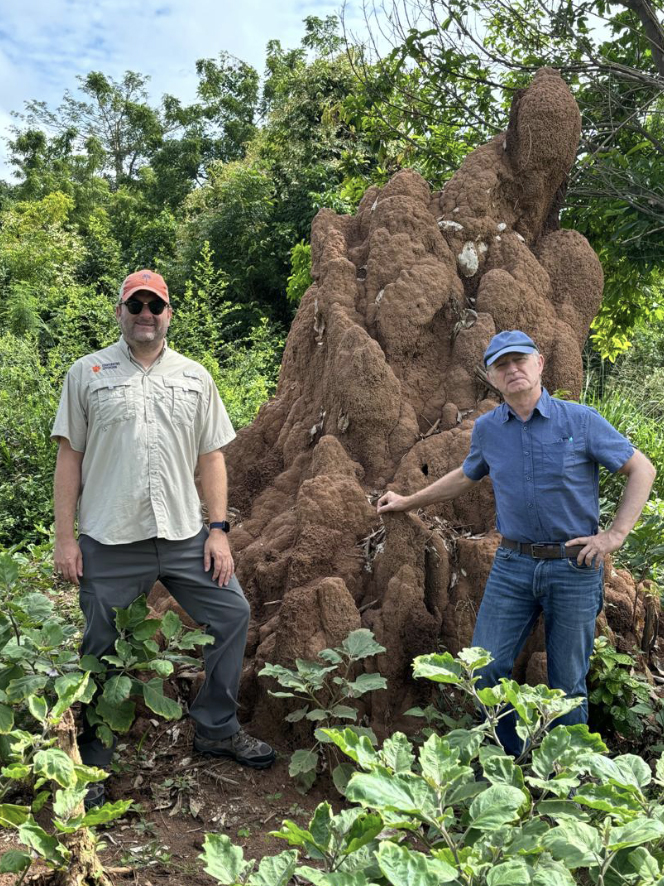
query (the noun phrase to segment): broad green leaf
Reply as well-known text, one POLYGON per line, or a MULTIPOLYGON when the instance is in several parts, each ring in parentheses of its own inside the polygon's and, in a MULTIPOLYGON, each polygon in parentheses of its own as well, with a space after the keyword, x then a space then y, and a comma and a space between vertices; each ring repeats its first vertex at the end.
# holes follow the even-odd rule
POLYGON ((163 694, 163 681, 158 678, 154 678, 147 683, 143 685, 143 694, 146 705, 153 711, 167 720, 176 720, 182 717, 182 709, 179 704, 163 694))
POLYGON ((387 739, 385 741, 379 753, 379 755, 385 765, 397 773, 404 772, 410 772, 415 758, 412 750, 412 746, 404 734, 400 732, 396 732, 387 739))
POLYGON ((343 642, 341 647, 352 660, 359 660, 366 657, 382 653, 387 650, 376 641, 372 632, 367 629, 358 629, 350 633, 343 642))
POLYGON ((328 718, 328 712, 322 709, 317 708, 307 712, 306 719, 310 721, 317 722, 324 720, 328 718))
POLYGON ((109 704, 102 695, 96 702, 95 709, 113 732, 126 733, 133 723, 135 712, 135 703, 128 699, 118 706, 109 704))
POLYGON ((20 597, 16 602, 19 607, 37 624, 43 624, 49 617, 52 613, 54 606, 53 601, 45 595, 40 593, 34 592, 20 597))
POLYGON ((560 775, 550 779, 539 779, 528 776, 526 780, 528 784, 542 791, 546 791, 562 799, 569 796, 570 792, 578 787, 580 781, 576 778, 570 778, 560 775))
POLYGON ((419 656, 414 659, 413 666, 413 673, 416 678, 425 678, 437 682, 452 684, 460 684, 464 673, 463 667, 451 654, 446 652, 419 656))
POLYGON ((13 804, 0 804, 0 824, 4 827, 16 827, 24 823, 27 819, 30 813, 30 808, 27 806, 21 806, 13 804))
POLYGON ((281 831, 270 831, 269 836, 273 836, 280 839, 286 840, 290 845, 306 849, 307 854, 312 858, 317 859, 323 859, 324 855, 320 847, 318 847, 311 833, 290 820, 285 820, 282 824, 281 831))
POLYGON ((547 779, 550 774, 554 772, 555 766, 562 754, 570 747, 571 741, 569 733, 563 728, 556 728, 547 734, 543 740, 541 745, 532 752, 532 770, 535 775, 543 779, 547 779))
POLYGON ((284 687, 296 690, 306 691, 306 682, 295 672, 280 665, 266 663, 259 673, 259 676, 273 677, 280 685, 284 687))
POLYGON ((71 853, 54 837, 48 834, 33 819, 29 819, 18 827, 18 833, 20 840, 34 850, 41 856, 58 867, 64 867, 68 863, 71 853))
POLYGON ((311 771, 315 771, 318 765, 318 753, 312 750, 304 749, 298 749, 291 757, 289 765, 289 773, 291 777, 311 771))
POLYGON ((0 734, 8 734, 12 732, 14 724, 13 710, 8 706, 0 704, 0 734))
POLYGON ((348 799, 359 804, 380 810, 384 808, 412 815, 418 818, 428 820, 436 818, 439 813, 439 804, 436 792, 422 779, 416 775, 402 774, 389 775, 374 769, 371 773, 358 773, 351 778, 346 793, 348 799))
POLYGON ((108 703, 115 706, 119 705, 129 697, 132 687, 132 681, 128 676, 122 675, 116 675, 107 680, 104 685, 103 691, 103 695, 108 703))
POLYGON ((150 662, 150 666, 160 678, 168 678, 174 672, 174 666, 171 661, 164 659, 157 659, 150 662))
POLYGON ((524 787, 524 778, 522 768, 516 765, 512 757, 498 756, 493 756, 483 761, 483 769, 485 777, 493 784, 507 784, 520 789, 524 787))
POLYGON ((221 834, 206 834, 205 836, 201 858, 205 865, 205 871, 217 880, 223 886, 230 886, 242 880, 248 871, 253 867, 253 863, 244 860, 243 850, 239 847, 233 846, 228 836, 221 834))
POLYGON ((11 680, 6 689, 7 696, 9 700, 14 702, 22 700, 33 694, 40 692, 48 684, 48 678, 40 675, 26 675, 11 680))
POLYGON ((65 752, 58 748, 50 748, 36 752, 33 762, 34 773, 52 780, 64 788, 74 787, 76 783, 76 778, 73 761, 65 752))
POLYGON ((183 624, 178 615, 173 610, 168 610, 161 620, 161 630, 162 634, 167 641, 172 639, 182 628, 183 624))
MULTIPOLYGON (((104 747, 108 748, 112 747, 115 739, 112 730, 104 723, 97 725, 96 734, 104 747)), ((129 723, 133 722, 133 715, 129 723)))
POLYGON ((33 717, 40 722, 44 722, 47 716, 48 708, 46 701, 43 697, 35 695, 28 696, 28 708, 33 717))
POLYGON ((115 608, 116 616, 116 625, 120 631, 127 627, 134 627, 146 619, 149 612, 145 595, 140 595, 127 609, 115 608))
POLYGON ((76 787, 63 790, 57 790, 54 797, 53 808, 55 815, 65 822, 73 816, 75 812, 82 816, 83 812, 83 802, 87 789, 84 785, 84 787, 76 787))
POLYGON ((330 716, 343 719, 356 720, 358 713, 357 709, 356 709, 347 705, 337 704, 330 711, 330 716))
POLYGON ((365 769, 371 769, 380 763, 380 757, 372 745, 368 737, 358 735, 353 729, 347 728, 343 730, 335 729, 322 729, 316 730, 317 738, 319 733, 326 736, 349 757, 365 769))
POLYGON ((133 627, 131 632, 134 639, 140 641, 146 641, 155 636, 159 629, 161 623, 159 619, 145 619, 134 627, 133 627))
POLYGON ((468 668, 474 670, 486 667, 493 659, 490 652, 480 647, 472 647, 462 649, 457 656, 460 661, 467 665, 468 668))
POLYGON ((9 554, 3 553, 0 556, 0 585, 9 588, 18 580, 19 574, 18 564, 9 554))
POLYGON ((9 850, 0 857, 0 873, 13 873, 17 874, 21 873, 29 867, 32 862, 32 858, 28 853, 18 850, 9 850))
POLYGON ((609 850, 615 850, 638 846, 644 843, 661 839, 664 835, 664 823, 655 819, 647 819, 642 817, 627 823, 623 826, 611 828, 609 832, 609 850))
POLYGON ((635 785, 642 788, 650 784, 652 777, 652 773, 647 763, 639 756, 632 754, 624 754, 613 759, 626 780, 635 785))
POLYGON ((347 689, 351 697, 359 697, 367 692, 379 690, 387 688, 387 682, 385 678, 377 673, 362 673, 355 680, 347 684, 347 689))
POLYGON ((83 764, 74 764, 74 769, 76 776, 78 785, 82 786, 89 783, 103 781, 108 777, 108 772, 100 767, 90 766, 83 764))
POLYGON ((488 872, 486 880, 487 886, 530 886, 531 880, 531 870, 522 859, 510 859, 507 861, 495 866, 488 872))
POLYGON ((432 732, 425 742, 420 751, 419 758, 423 776, 433 782, 435 786, 445 789, 454 781, 464 776, 468 778, 472 778, 472 770, 468 767, 460 765, 458 761, 459 751, 451 749, 447 740, 432 732))
POLYGON ((327 801, 318 805, 310 822, 309 827, 309 831, 317 845, 326 850, 329 848, 331 839, 332 811, 331 805, 327 801))
POLYGON ((90 827, 105 823, 120 818, 130 809, 133 804, 133 800, 120 800, 112 803, 106 803, 99 807, 93 808, 85 814, 80 824, 81 827, 90 827))
POLYGON ((475 829, 485 831, 491 831, 496 830, 518 818, 520 807, 524 805, 525 798, 522 791, 512 786, 499 784, 491 786, 474 799, 469 809, 470 826, 475 829))
POLYGON ((631 819, 641 811, 642 807, 637 795, 612 784, 597 785, 593 783, 584 784, 575 792, 574 801, 584 806, 617 815, 622 813, 623 818, 631 819))
POLYGON ((286 886, 291 880, 297 866, 298 854, 293 850, 285 850, 277 855, 264 857, 260 862, 257 870, 250 875, 247 881, 247 886, 286 886))
POLYGON ((67 709, 77 701, 90 697, 90 691, 94 693, 94 684, 90 678, 90 672, 68 674, 58 678, 55 682, 55 687, 58 699, 52 710, 51 715, 53 719, 59 720, 67 709))
POLYGON ((334 786, 341 796, 345 796, 347 786, 351 777, 356 771, 355 767, 349 763, 340 763, 332 770, 332 777, 334 786))
POLYGON ((308 710, 306 706, 297 710, 286 715, 284 719, 288 722, 298 722, 304 718, 308 710))
POLYGON ((505 695, 503 687, 500 685, 498 686, 490 687, 486 687, 477 690, 477 695, 480 701, 488 708, 493 708, 505 703, 505 695))
POLYGON ((337 871, 330 873, 304 865, 297 868, 297 876, 316 886, 376 886, 370 882, 362 871, 345 872, 337 871))
POLYGON ((452 749, 459 749, 459 762, 466 765, 470 763, 478 754, 482 745, 483 737, 483 733, 477 729, 453 729, 445 734, 445 739, 452 749))
POLYGON ((341 663, 343 659, 336 650, 332 649, 323 649, 318 655, 318 657, 335 665, 341 663))
POLYGON ((549 850, 555 859, 564 863, 571 871, 581 867, 592 867, 597 865, 602 852, 602 846, 600 836, 597 830, 590 825, 580 821, 575 821, 566 819, 542 837, 542 845, 549 850))
POLYGON ((14 763, 2 768, 1 772, 2 776, 15 780, 21 780, 27 777, 31 773, 32 769, 30 765, 19 763, 14 763))
POLYGON ((577 882, 564 865, 549 857, 547 853, 543 853, 540 857, 536 868, 533 872, 532 882, 532 886, 576 886, 577 882))
POLYGON ((355 852, 360 848, 371 842, 382 830, 384 826, 381 816, 376 813, 363 813, 358 816, 345 836, 346 844, 343 851, 345 855, 355 852))
POLYGON ((640 846, 629 853, 628 859, 631 866, 636 873, 644 880, 650 879, 655 880, 660 876, 660 871, 658 862, 648 850, 644 846, 640 846))
POLYGON ((543 800, 538 802, 536 806, 536 810, 539 815, 545 816, 560 820, 567 819, 571 819, 583 821, 588 821, 589 816, 574 801, 554 799, 556 800, 543 800))
POLYGON ((458 874, 456 869, 444 861, 429 857, 412 849, 389 842, 382 842, 377 853, 378 865, 391 886, 438 886, 442 883, 453 882, 457 880, 458 874))
POLYGON ((96 656, 90 655, 85 655, 81 657, 79 664, 81 670, 93 673, 103 673, 107 670, 105 666, 96 656))

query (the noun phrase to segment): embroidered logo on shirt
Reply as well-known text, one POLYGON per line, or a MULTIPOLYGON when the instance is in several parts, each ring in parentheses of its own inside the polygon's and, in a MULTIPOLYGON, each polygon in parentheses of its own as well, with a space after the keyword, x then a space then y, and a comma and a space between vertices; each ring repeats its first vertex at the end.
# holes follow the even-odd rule
POLYGON ((92 367, 92 371, 96 373, 100 371, 102 367, 99 365, 95 365, 92 367))
POLYGON ((108 363, 102 364, 101 369, 104 370, 112 370, 118 367, 121 364, 118 362, 110 362, 112 363, 108 363))

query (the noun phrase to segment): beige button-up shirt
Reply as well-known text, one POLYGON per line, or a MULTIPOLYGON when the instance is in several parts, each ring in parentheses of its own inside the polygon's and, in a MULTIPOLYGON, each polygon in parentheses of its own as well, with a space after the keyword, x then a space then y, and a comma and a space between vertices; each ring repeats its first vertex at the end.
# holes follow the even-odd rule
POLYGON ((81 493, 79 503, 79 531, 104 544, 124 544, 152 537, 180 540, 196 535, 203 526, 201 506, 193 478, 199 455, 219 449, 236 436, 211 375, 200 365, 165 346, 159 359, 146 371, 136 360, 122 337, 116 344, 78 360, 67 373, 51 437, 66 437, 74 450, 83 452, 81 493))

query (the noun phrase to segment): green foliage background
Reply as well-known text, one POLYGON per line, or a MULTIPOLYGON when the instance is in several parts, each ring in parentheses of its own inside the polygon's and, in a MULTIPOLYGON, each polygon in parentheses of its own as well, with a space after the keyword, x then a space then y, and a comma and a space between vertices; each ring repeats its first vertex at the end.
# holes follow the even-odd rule
POLYGON ((586 233, 603 261, 607 284, 605 302, 593 332, 594 353, 619 360, 603 374, 594 396, 631 414, 625 427, 657 462, 664 451, 658 426, 664 392, 664 366, 653 357, 661 351, 661 266, 654 245, 664 208, 659 109, 664 106, 664 79, 635 12, 597 0, 562 7, 558 15, 533 0, 509 8, 496 0, 441 0, 439 8, 414 0, 398 0, 402 11, 380 25, 393 44, 380 54, 346 36, 336 16, 305 18, 300 46, 288 49, 275 39, 266 46, 264 75, 227 52, 196 62, 197 94, 191 105, 170 94, 151 102, 146 75, 130 71, 117 80, 97 70, 88 73, 55 109, 35 98, 18 114, 9 149, 16 181, 0 183, 0 448, 0 545, 22 545, 50 521, 50 482, 56 450, 47 437, 65 371, 79 356, 110 344, 118 334, 112 311, 120 282, 128 272, 147 266, 159 270, 168 279, 175 311, 170 340, 174 347, 204 364, 214 377, 236 428, 247 424, 275 389, 282 348, 291 319, 311 280, 310 223, 321 206, 352 213, 369 184, 384 184, 400 167, 414 167, 435 187, 442 186, 470 150, 506 126, 511 98, 541 64, 558 64, 580 104, 585 128, 563 222, 586 233), (653 353, 650 362, 630 359, 630 341, 653 353), (591 67, 595 58, 602 58, 609 74, 591 67), (592 27, 593 14, 607 21, 603 30, 592 27), (467 42, 481 22, 480 42, 467 42), (634 392, 653 390, 649 404, 634 392), (620 78, 639 84, 631 92, 620 78))

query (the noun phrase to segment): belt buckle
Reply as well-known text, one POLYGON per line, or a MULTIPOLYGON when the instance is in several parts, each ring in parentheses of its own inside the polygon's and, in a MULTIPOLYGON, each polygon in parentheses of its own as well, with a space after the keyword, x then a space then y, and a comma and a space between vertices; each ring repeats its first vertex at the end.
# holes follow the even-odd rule
POLYGON ((531 544, 530 548, 531 552, 531 557, 537 559, 543 559, 547 555, 538 552, 545 550, 548 546, 544 544, 531 544))

